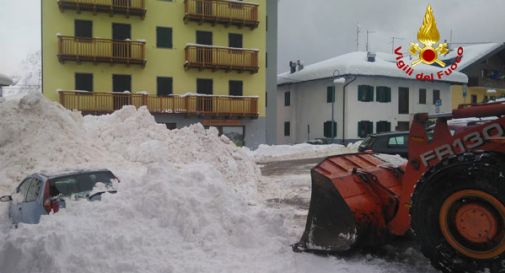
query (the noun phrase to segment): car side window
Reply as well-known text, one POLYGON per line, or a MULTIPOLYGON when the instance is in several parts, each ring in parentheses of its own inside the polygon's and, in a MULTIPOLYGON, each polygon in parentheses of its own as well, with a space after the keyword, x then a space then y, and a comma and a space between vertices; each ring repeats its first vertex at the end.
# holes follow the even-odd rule
POLYGON ((31 183, 26 195, 25 202, 31 202, 36 201, 41 191, 41 181, 38 179, 34 178, 31 183))
POLYGON ((18 195, 21 197, 21 200, 24 200, 25 197, 30 185, 31 185, 32 177, 27 177, 18 187, 16 193, 18 195))
POLYGON ((394 137, 390 137, 388 141, 388 145, 394 146, 398 146, 405 145, 406 143, 406 136, 392 136, 394 137))

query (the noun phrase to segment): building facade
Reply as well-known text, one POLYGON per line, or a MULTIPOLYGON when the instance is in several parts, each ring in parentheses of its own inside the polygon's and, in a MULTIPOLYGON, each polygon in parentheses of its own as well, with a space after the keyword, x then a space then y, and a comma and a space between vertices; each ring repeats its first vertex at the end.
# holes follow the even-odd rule
MULTIPOLYGON (((301 143, 320 138, 331 139, 339 143, 349 143, 365 137, 369 134, 399 130, 409 130, 409 125, 414 113, 424 112, 431 113, 451 111, 451 84, 465 84, 466 78, 462 73, 456 73, 446 81, 421 81, 403 76, 396 67, 392 57, 386 54, 378 54, 372 61, 368 61, 366 52, 355 52, 308 66, 302 70, 294 73, 284 73, 279 76, 279 81, 277 100, 277 124, 280 129, 277 133, 277 144, 290 144, 301 143)), ((434 68, 424 67, 420 71, 429 72, 434 68)))
MULTIPOLYGON (((267 28, 267 0, 257 0, 250 2, 216 0, 42 0, 42 53, 43 67, 42 88, 44 95, 68 108, 92 114, 109 113, 125 105, 146 106, 158 122, 167 124, 168 128, 178 128, 197 122, 218 128, 220 132, 228 135, 238 144, 253 147, 265 142, 265 98, 267 82, 267 56, 276 56, 276 52, 267 52, 267 31, 276 32, 276 28, 267 28)), ((268 14, 272 22, 276 22, 276 14, 268 14)))
MULTIPOLYGON (((480 103, 499 98, 505 97, 505 43, 489 43, 487 44, 480 44, 467 46, 463 46, 465 53, 462 60, 458 65, 458 71, 467 75, 469 79, 467 89, 462 86, 454 86, 452 92, 452 104, 453 108, 457 108, 459 104, 480 103)), ((448 63, 454 63, 454 57, 449 55, 448 63)))

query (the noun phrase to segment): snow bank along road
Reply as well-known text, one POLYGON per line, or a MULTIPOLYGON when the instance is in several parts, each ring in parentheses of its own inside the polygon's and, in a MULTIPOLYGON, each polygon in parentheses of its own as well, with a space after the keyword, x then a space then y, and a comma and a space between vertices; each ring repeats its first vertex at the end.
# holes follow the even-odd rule
POLYGON ((102 202, 70 201, 65 209, 56 214, 43 217, 39 225, 21 225, 16 230, 8 223, 6 203, 0 206, 0 273, 30 272, 108 272, 316 272, 433 272, 428 263, 414 250, 408 249, 390 259, 378 258, 373 256, 341 258, 292 253, 290 246, 300 235, 290 224, 295 211, 289 206, 273 206, 266 201, 269 188, 264 183, 289 182, 289 176, 263 177, 250 152, 237 148, 225 137, 219 137, 215 129, 206 130, 200 125, 170 131, 155 122, 147 110, 127 107, 110 115, 98 117, 83 117, 37 95, 29 95, 18 101, 5 101, 0 103, 0 194, 10 193, 24 176, 39 170, 55 171, 70 168, 109 168, 121 179, 117 194, 104 196, 102 202))

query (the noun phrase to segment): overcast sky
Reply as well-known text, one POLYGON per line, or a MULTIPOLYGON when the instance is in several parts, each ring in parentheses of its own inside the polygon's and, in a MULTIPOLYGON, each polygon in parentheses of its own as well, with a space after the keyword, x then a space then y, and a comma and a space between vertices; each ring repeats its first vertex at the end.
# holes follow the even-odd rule
MULTIPOLYGON (((359 50, 365 50, 366 32, 371 31, 369 35, 369 47, 371 51, 392 52, 392 37, 400 37, 395 43, 405 45, 416 39, 416 34, 421 24, 427 4, 431 2, 442 39, 450 40, 450 32, 454 42, 482 42, 505 41, 505 0, 431 0, 279 0, 279 46, 278 57, 279 73, 288 70, 288 61, 300 59, 306 65, 345 53, 357 50, 356 39, 356 27, 360 25, 359 50)), ((40 0, 0 0, 0 73, 12 75, 20 72, 21 63, 25 56, 40 49, 40 0)))

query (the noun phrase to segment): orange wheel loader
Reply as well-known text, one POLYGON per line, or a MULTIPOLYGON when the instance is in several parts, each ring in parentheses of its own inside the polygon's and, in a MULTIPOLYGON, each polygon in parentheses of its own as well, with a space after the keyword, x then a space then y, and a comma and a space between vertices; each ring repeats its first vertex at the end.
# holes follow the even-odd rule
POLYGON ((500 273, 505 271, 505 102, 490 104, 462 105, 451 113, 431 115, 424 113, 415 114, 411 125, 408 142, 408 160, 403 166, 393 166, 372 153, 361 153, 331 156, 320 163, 311 170, 312 184, 311 200, 305 230, 300 241, 293 245, 293 250, 321 253, 344 253, 356 248, 371 247, 382 244, 391 236, 401 236, 412 230, 424 255, 431 260, 433 266, 445 272, 485 272, 500 273), (470 117, 485 118, 481 123, 452 134, 446 120, 470 117), (428 122, 436 119, 434 130, 427 131, 428 122))

